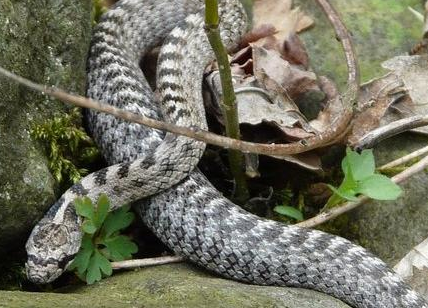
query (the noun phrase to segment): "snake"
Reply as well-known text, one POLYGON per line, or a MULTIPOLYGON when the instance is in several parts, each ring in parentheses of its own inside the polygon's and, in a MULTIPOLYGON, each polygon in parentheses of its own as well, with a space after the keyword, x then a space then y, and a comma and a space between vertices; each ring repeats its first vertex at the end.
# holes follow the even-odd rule
MULTIPOLYGON (((382 261, 367 250, 343 238, 316 230, 312 230, 261 218, 247 212, 224 197, 198 169, 197 165, 205 147, 203 142, 127 122, 108 114, 86 109, 85 116, 88 128, 109 166, 85 177, 66 191, 34 227, 26 243, 27 256, 26 271, 29 280, 40 284, 52 282, 65 271, 78 252, 82 239, 81 220, 74 207, 74 198, 85 196, 94 201, 102 194, 107 194, 113 210, 131 202, 146 226, 176 254, 223 277, 251 284, 307 288, 333 296, 356 308, 428 308, 428 304, 382 261)), ((94 30, 87 63, 87 96, 137 114, 187 127, 207 128, 202 101, 203 69, 215 58, 204 31, 203 0, 121 0, 104 14, 94 30), (156 73, 157 91, 153 92, 140 67, 141 59, 155 47, 161 45, 156 73)), ((221 36, 227 49, 233 49, 247 29, 247 17, 239 0, 220 0, 221 36)))

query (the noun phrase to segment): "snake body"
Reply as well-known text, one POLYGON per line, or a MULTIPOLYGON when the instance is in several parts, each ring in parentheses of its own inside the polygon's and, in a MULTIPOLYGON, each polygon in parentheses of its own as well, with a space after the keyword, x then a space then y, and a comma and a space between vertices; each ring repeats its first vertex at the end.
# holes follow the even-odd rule
MULTIPOLYGON (((426 302, 413 291, 380 260, 362 248, 342 238, 317 231, 290 226, 263 219, 246 212, 223 197, 195 167, 204 149, 203 143, 122 121, 109 115, 87 110, 89 128, 106 159, 112 166, 93 173, 67 190, 34 228, 27 242, 27 277, 37 283, 47 283, 57 278, 68 266, 79 249, 81 240, 80 219, 74 210, 73 201, 77 196, 87 196, 95 201, 101 193, 107 194, 114 209, 124 204, 146 198, 135 203, 143 221, 157 236, 177 254, 225 277, 254 284, 300 287, 317 290, 332 295, 355 307, 389 308, 396 307, 428 308, 426 302)), ((206 128, 201 91, 203 68, 214 56, 205 36, 201 14, 202 0, 121 0, 104 16, 94 31, 88 62, 88 96, 93 98, 151 118, 161 119, 185 126, 206 128), (141 56, 164 41, 158 60, 157 84, 160 99, 156 99, 139 67, 141 56)), ((246 29, 246 17, 238 0, 221 0, 222 37, 228 47, 232 48, 246 29)))

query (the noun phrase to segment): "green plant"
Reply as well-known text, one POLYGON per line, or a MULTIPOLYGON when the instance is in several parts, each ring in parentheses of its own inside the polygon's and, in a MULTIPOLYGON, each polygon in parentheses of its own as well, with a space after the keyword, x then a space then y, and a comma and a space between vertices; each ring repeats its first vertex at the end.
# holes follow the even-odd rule
POLYGON ((95 0, 91 3, 93 4, 92 11, 92 23, 93 25, 97 24, 102 14, 103 14, 108 10, 104 0, 95 0))
POLYGON ((298 221, 302 221, 304 217, 303 216, 302 212, 298 209, 294 207, 286 205, 277 205, 279 206, 275 206, 274 211, 280 214, 294 219, 298 221))
POLYGON ((75 270, 80 278, 90 284, 100 280, 104 276, 110 276, 112 273, 112 268, 109 261, 120 261, 131 258, 132 254, 136 253, 138 249, 137 245, 131 241, 129 237, 120 234, 120 232, 131 224, 134 218, 134 214, 129 212, 130 206, 124 206, 109 213, 110 203, 108 199, 105 195, 101 195, 98 200, 95 207, 88 197, 78 198, 74 201, 77 213, 84 218, 82 225, 83 237, 81 247, 69 269, 75 270))
POLYGON ((281 200, 280 202, 281 204, 274 207, 273 211, 279 214, 298 221, 302 221, 304 218, 302 211, 304 204, 303 200, 300 195, 299 198, 299 204, 298 208, 290 205, 292 201, 293 195, 292 191, 289 189, 285 189, 281 191, 281 200))
POLYGON ((338 188, 328 185, 333 192, 326 205, 326 208, 331 207, 345 200, 356 201, 359 194, 365 195, 373 199, 382 200, 396 200, 402 191, 398 185, 391 181, 391 179, 383 175, 375 173, 375 162, 372 150, 365 150, 360 154, 357 153, 348 148, 346 151, 346 155, 341 164, 341 167, 344 174, 344 179, 338 188))
POLYGON ((55 179, 60 183, 65 185, 79 181, 81 177, 87 174, 88 170, 78 166, 87 165, 99 158, 99 152, 91 139, 80 126, 80 108, 73 108, 69 114, 58 116, 44 122, 44 123, 36 125, 31 129, 31 135, 36 139, 41 141, 45 144, 49 157, 49 167, 55 179))

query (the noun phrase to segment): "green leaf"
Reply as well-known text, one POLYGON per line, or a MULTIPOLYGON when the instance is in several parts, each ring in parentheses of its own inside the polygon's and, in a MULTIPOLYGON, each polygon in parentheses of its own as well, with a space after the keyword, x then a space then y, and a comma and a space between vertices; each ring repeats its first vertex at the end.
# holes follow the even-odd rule
POLYGON ((130 208, 129 204, 122 207, 110 213, 104 222, 101 233, 106 237, 109 237, 115 233, 127 227, 131 224, 135 217, 135 216, 132 212, 128 212, 130 208))
MULTIPOLYGON (((349 166, 354 180, 358 181, 363 179, 375 173, 375 162, 372 150, 363 150, 361 154, 353 151, 348 148, 347 151, 345 163, 349 166)), ((342 167, 343 170, 343 164, 342 167)))
POLYGON ((79 252, 71 264, 67 269, 71 271, 77 269, 77 272, 81 275, 87 270, 90 258, 94 252, 94 246, 93 246, 91 237, 89 235, 85 234, 82 240, 82 243, 81 248, 79 252))
POLYGON ((91 234, 95 234, 96 230, 97 232, 97 228, 94 224, 92 220, 85 220, 82 225, 82 230, 86 233, 91 234))
POLYGON ((382 200, 393 200, 397 199, 402 192, 401 188, 396 184, 389 178, 383 175, 379 174, 374 174, 369 177, 365 178, 364 180, 360 182, 358 187, 357 192, 365 195, 373 199, 382 200))
POLYGON ((87 270, 89 263, 89 261, 94 251, 95 250, 82 250, 75 258, 69 268, 69 270, 73 270, 77 269, 78 274, 82 274, 87 270))
POLYGON ((87 269, 86 280, 87 284, 92 284, 97 281, 101 280, 102 277, 100 268, 99 264, 99 260, 100 256, 103 257, 99 252, 98 250, 95 250, 89 261, 87 269))
POLYGON ((100 228, 107 216, 110 207, 110 203, 108 198, 105 194, 101 194, 98 199, 97 206, 94 216, 93 222, 97 229, 100 228))
POLYGON ((76 198, 74 201, 75 208, 78 215, 85 217, 92 220, 94 217, 94 209, 93 205, 91 201, 88 197, 83 197, 85 198, 76 198))
POLYGON ((112 267, 108 259, 118 261, 130 258, 133 253, 137 252, 138 248, 127 236, 122 235, 118 235, 120 230, 127 227, 133 220, 135 214, 128 212, 131 206, 126 206, 109 214, 110 203, 106 195, 100 195, 97 202, 97 207, 94 206, 89 198, 77 199, 75 204, 77 212, 85 217, 81 228, 85 232, 82 241, 81 247, 69 269, 77 271, 76 275, 90 284, 100 280, 104 276, 108 276, 112 274, 112 267))
POLYGON ((99 252, 97 250, 96 258, 98 265, 102 273, 106 274, 104 275, 110 276, 112 273, 112 268, 110 263, 108 259, 99 252))
POLYGON ((274 208, 274 211, 282 215, 284 215, 290 217, 299 221, 302 221, 304 218, 302 212, 297 209, 293 207, 284 205, 279 205, 274 208))
POLYGON ((347 155, 342 161, 342 169, 344 173, 344 178, 341 184, 338 189, 342 191, 351 190, 353 190, 356 186, 357 185, 353 175, 352 168, 349 162, 349 158, 347 155))
POLYGON ((132 254, 138 251, 137 245, 130 240, 129 237, 123 235, 119 235, 110 238, 106 238, 102 243, 106 246, 106 252, 111 260, 116 261, 120 261, 131 258, 132 254))
POLYGON ((94 250, 95 248, 95 247, 92 241, 92 236, 88 234, 86 234, 84 235, 83 236, 81 245, 81 249, 85 249, 87 250, 89 249, 94 250))

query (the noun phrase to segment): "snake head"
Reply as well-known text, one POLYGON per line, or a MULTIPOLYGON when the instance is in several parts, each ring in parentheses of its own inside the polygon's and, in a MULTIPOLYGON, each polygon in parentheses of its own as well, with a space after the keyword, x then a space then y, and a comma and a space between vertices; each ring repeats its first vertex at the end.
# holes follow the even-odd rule
POLYGON ((34 228, 26 244, 28 259, 26 265, 26 271, 28 279, 33 282, 39 284, 43 284, 51 282, 61 275, 72 261, 80 248, 81 238, 81 233, 75 230, 76 228, 68 226, 63 223, 56 223, 44 218, 34 228))

